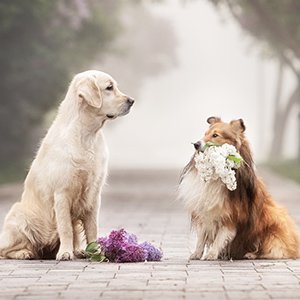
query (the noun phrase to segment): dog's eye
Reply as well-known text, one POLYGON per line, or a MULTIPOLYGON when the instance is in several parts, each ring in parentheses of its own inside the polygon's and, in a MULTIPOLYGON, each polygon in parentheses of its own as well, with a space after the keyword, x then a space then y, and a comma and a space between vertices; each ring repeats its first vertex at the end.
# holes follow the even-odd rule
POLYGON ((211 136, 214 138, 218 137, 219 135, 215 133, 211 136))
POLYGON ((113 90, 113 84, 111 84, 105 89, 108 90, 113 90))

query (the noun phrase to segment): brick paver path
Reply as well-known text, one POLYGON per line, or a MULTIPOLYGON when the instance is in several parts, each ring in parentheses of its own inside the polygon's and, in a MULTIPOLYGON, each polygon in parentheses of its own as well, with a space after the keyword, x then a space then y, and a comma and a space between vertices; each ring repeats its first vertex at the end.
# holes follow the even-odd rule
MULTIPOLYGON (((188 258, 195 242, 194 236, 190 232, 189 219, 181 204, 176 201, 176 190, 179 172, 153 171, 141 172, 124 171, 111 173, 104 196, 100 215, 101 235, 108 233, 111 229, 124 227, 129 231, 137 234, 140 241, 147 240, 162 248, 164 252, 163 262, 130 264, 94 263, 83 260, 68 262, 44 261, 24 261, 0 260, 0 299, 130 299, 251 299, 300 299, 300 260, 268 261, 264 260, 246 261, 189 261, 188 258)), ((273 195, 282 203, 286 205, 300 226, 300 186, 278 177, 264 170, 262 174, 273 195)), ((4 216, 12 203, 20 197, 21 185, 0 187, 0 225, 2 226, 4 216)))

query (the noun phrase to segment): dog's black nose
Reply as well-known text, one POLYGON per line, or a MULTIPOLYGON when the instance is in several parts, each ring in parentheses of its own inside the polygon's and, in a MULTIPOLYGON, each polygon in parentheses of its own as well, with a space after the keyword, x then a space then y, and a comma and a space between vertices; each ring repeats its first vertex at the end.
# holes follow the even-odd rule
POLYGON ((127 100, 128 104, 132 106, 134 104, 135 100, 132 98, 128 97, 127 100))
POLYGON ((197 141, 196 143, 191 143, 195 146, 194 147, 197 151, 201 149, 201 141, 197 141))

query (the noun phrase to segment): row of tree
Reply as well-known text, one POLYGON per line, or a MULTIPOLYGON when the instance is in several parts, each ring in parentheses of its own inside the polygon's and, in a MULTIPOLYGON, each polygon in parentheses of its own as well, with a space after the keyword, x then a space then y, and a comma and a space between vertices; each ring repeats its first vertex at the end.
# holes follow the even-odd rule
POLYGON ((1 146, 0 151, 0 163, 2 171, 16 167, 26 158, 28 151, 31 147, 31 137, 35 129, 40 126, 45 114, 60 98, 73 71, 79 69, 101 51, 105 51, 119 30, 118 15, 120 8, 118 1, 99 1, 87 0, 83 1, 71 0, 2 0, 0 4, 0 42, 1 46, 0 57, 0 86, 1 94, 0 127, 1 146))
POLYGON ((0 5, 0 85, 1 95, 0 122, 0 183, 2 175, 6 181, 11 173, 13 179, 18 171, 22 176, 32 157, 32 152, 44 132, 45 114, 53 110, 62 99, 66 91, 68 83, 74 74, 90 68, 98 68, 116 74, 117 78, 122 78, 122 87, 130 89, 136 93, 143 79, 156 75, 172 65, 174 61, 175 36, 170 25, 162 18, 151 13, 144 2, 139 0, 110 0, 1 0, 0 5))
POLYGON ((293 109, 299 111, 300 105, 300 68, 299 64, 300 58, 300 1, 296 0, 252 0, 248 1, 240 0, 208 0, 219 8, 226 7, 241 27, 261 43, 263 49, 268 51, 272 58, 276 59, 278 63, 278 79, 274 93, 274 106, 273 121, 274 133, 271 148, 271 157, 274 159, 282 158, 285 132, 288 119, 293 109), (282 91, 284 69, 289 69, 293 74, 296 80, 296 85, 287 100, 282 97, 282 91))
MULTIPOLYGON (((73 0, 1 0, 0 5, 0 83, 1 97, 0 120, 0 163, 1 173, 8 169, 23 169, 23 164, 39 138, 35 136, 43 121, 45 114, 60 101, 72 74, 89 67, 95 59, 108 52, 113 46, 117 52, 124 52, 124 44, 129 50, 128 60, 133 68, 141 66, 135 71, 146 77, 147 73, 155 75, 167 63, 167 68, 174 57, 173 49, 176 42, 172 33, 164 22, 151 19, 146 9, 139 9, 138 14, 142 18, 139 22, 150 22, 152 30, 148 32, 161 46, 162 50, 157 50, 153 43, 148 45, 143 39, 143 30, 135 30, 139 42, 144 48, 139 51, 137 47, 128 47, 126 40, 117 38, 121 36, 129 38, 124 24, 138 29, 137 24, 125 18, 122 12, 127 14, 134 5, 140 7, 141 1, 73 0), (146 60, 140 57, 140 64, 133 63, 144 52, 151 51, 149 63, 145 65, 146 60), (169 59, 159 60, 162 56, 169 59)), ((300 97, 300 71, 299 67, 300 53, 300 1, 296 0, 208 0, 219 8, 226 7, 234 17, 240 26, 258 40, 278 62, 278 79, 274 99, 274 135, 272 149, 272 158, 281 157, 284 134, 288 118, 293 108, 299 109, 300 97), (283 99, 282 92, 283 75, 286 68, 293 72, 297 83, 295 88, 288 99, 283 99)), ((124 63, 124 59, 120 57, 120 62, 124 63)))

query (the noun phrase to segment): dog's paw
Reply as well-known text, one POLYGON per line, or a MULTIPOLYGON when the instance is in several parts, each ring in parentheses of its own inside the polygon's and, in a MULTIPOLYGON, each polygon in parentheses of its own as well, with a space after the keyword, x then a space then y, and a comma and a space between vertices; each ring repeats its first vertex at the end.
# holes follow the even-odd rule
POLYGON ((190 258, 188 259, 193 260, 200 260, 203 254, 201 251, 201 253, 196 251, 190 256, 190 258))
POLYGON ((244 257, 246 259, 252 260, 257 258, 257 255, 251 252, 249 252, 245 254, 244 257))
POLYGON ((203 256, 201 260, 217 260, 218 258, 218 253, 217 253, 210 251, 205 255, 203 256))
POLYGON ((63 252, 58 252, 57 257, 56 255, 56 260, 61 261, 65 261, 72 260, 74 257, 73 253, 70 251, 61 251, 63 252))
POLYGON ((88 257, 85 251, 83 250, 77 249, 73 251, 74 256, 79 259, 84 259, 88 257))
POLYGON ((21 250, 15 253, 15 259, 24 260, 29 260, 34 258, 34 257, 33 253, 27 250, 21 250))

